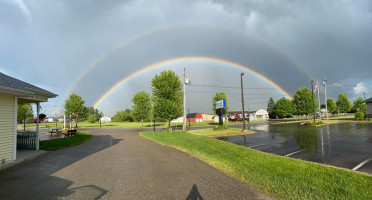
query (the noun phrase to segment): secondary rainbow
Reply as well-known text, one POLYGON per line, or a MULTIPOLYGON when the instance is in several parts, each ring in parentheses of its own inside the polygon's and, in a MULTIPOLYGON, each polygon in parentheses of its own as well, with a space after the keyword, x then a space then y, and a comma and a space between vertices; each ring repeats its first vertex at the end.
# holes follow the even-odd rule
POLYGON ((223 64, 229 66, 237 68, 242 69, 264 81, 272 86, 289 99, 294 99, 289 93, 276 83, 267 77, 254 70, 243 65, 235 62, 223 59, 213 57, 189 56, 187 57, 180 57, 168 59, 154 63, 144 67, 137 71, 125 77, 119 81, 115 84, 109 89, 94 103, 93 107, 96 108, 111 94, 116 90, 122 85, 128 81, 138 76, 143 73, 151 70, 169 65, 173 65, 181 63, 190 62, 211 62, 219 64, 223 64))
MULTIPOLYGON (((64 95, 66 97, 74 91, 85 76, 89 73, 110 56, 119 50, 137 41, 147 37, 153 34, 163 32, 174 29, 188 27, 206 27, 213 28, 224 31, 230 31, 243 36, 249 38, 262 42, 270 48, 274 50, 290 61, 299 69, 304 73, 311 79, 312 76, 308 70, 291 56, 279 48, 268 42, 256 36, 248 34, 244 32, 231 28, 223 27, 215 25, 209 24, 175 24, 177 25, 172 25, 158 28, 149 30, 138 34, 125 40, 118 45, 111 49, 105 52, 99 56, 77 76, 76 80, 74 81, 64 95)), ((56 112, 58 113, 62 109, 63 103, 61 103, 56 112)))

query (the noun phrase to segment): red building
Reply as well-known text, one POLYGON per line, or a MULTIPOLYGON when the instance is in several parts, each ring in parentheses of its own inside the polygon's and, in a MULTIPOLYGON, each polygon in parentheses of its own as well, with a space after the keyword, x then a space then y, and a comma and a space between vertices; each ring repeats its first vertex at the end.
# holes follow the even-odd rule
POLYGON ((187 117, 186 121, 189 122, 203 122, 203 117, 201 113, 189 113, 188 115, 187 113, 186 119, 187 117))

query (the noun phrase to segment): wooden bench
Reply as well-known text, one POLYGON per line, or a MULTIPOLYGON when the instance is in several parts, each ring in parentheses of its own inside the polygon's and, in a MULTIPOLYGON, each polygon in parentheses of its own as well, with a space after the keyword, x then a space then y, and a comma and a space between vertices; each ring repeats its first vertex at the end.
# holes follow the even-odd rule
POLYGON ((76 129, 71 129, 73 130, 67 130, 67 132, 65 131, 66 132, 62 132, 64 133, 64 137, 68 137, 71 136, 76 135, 77 131, 76 129))
POLYGON ((53 133, 60 134, 61 132, 61 130, 57 128, 58 129, 53 129, 50 131, 49 132, 51 135, 51 137, 53 133))

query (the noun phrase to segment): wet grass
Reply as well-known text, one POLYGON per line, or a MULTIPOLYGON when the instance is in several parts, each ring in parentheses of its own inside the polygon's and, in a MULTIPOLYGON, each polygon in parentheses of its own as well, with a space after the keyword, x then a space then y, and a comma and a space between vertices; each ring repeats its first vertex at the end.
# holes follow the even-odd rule
POLYGON ((280 199, 372 199, 372 176, 343 169, 317 164, 274 155, 261 152, 243 147, 207 137, 180 132, 171 133, 167 132, 142 132, 141 135, 158 143, 173 147, 190 154, 226 173, 260 189, 280 199))
MULTIPOLYGON (((104 122, 106 123, 101 123, 102 128, 141 128, 141 127, 149 128, 153 127, 153 122, 143 122, 143 127, 141 122, 104 122)), ((100 123, 98 122, 94 123, 86 122, 79 122, 78 125, 79 128, 100 128, 100 123)), ((192 122, 190 123, 191 127, 206 126, 214 126, 219 124, 216 122, 207 121, 205 122, 192 122)), ((40 128, 49 128, 51 129, 56 127, 56 123, 40 123, 40 128)), ((165 122, 156 122, 155 127, 160 128, 166 128, 169 124, 165 122)), ((30 123, 32 124, 26 124, 26 129, 33 129, 37 128, 35 123, 30 123)), ((175 128, 180 126, 182 130, 183 123, 171 123, 171 127, 175 128)), ((242 122, 225 122, 225 124, 231 125, 238 124, 242 124, 242 122)), ((57 128, 61 128, 63 127, 63 123, 57 123, 57 128)), ((19 129, 23 129, 23 124, 19 124, 17 128, 19 129)), ((265 121, 253 121, 250 123, 260 123, 265 121)), ((73 123, 71 127, 75 127, 75 123, 73 123)), ((187 126, 189 126, 189 123, 187 123, 187 126)))
POLYGON ((92 135, 86 132, 80 131, 78 132, 77 132, 76 136, 73 136, 65 138, 61 138, 57 139, 40 141, 40 149, 42 150, 53 151, 61 149, 68 147, 75 146, 83 143, 87 141, 92 138, 92 135))
POLYGON ((220 129, 216 130, 212 128, 205 128, 207 129, 190 130, 187 132, 195 135, 210 136, 208 137, 225 136, 238 135, 245 134, 249 134, 254 132, 250 130, 247 130, 243 132, 243 130, 239 128, 234 128, 220 129))

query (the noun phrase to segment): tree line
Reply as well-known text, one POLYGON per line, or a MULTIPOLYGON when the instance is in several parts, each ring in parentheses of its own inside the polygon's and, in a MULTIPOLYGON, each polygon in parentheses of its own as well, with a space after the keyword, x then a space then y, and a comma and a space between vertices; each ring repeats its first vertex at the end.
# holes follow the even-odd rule
MULTIPOLYGON (((286 118, 290 117, 294 115, 304 115, 308 116, 311 115, 318 110, 318 105, 317 98, 316 94, 307 88, 299 88, 296 92, 292 101, 283 97, 276 102, 274 102, 273 98, 269 98, 267 109, 270 118, 274 119, 277 118, 286 118)), ((366 106, 362 97, 355 100, 352 105, 350 101, 345 93, 340 93, 336 102, 333 98, 327 98, 327 102, 328 114, 350 113, 348 112, 356 113, 356 116, 359 115, 365 116, 366 112, 366 106)), ((321 104, 321 109, 325 109, 325 104, 321 104)))

